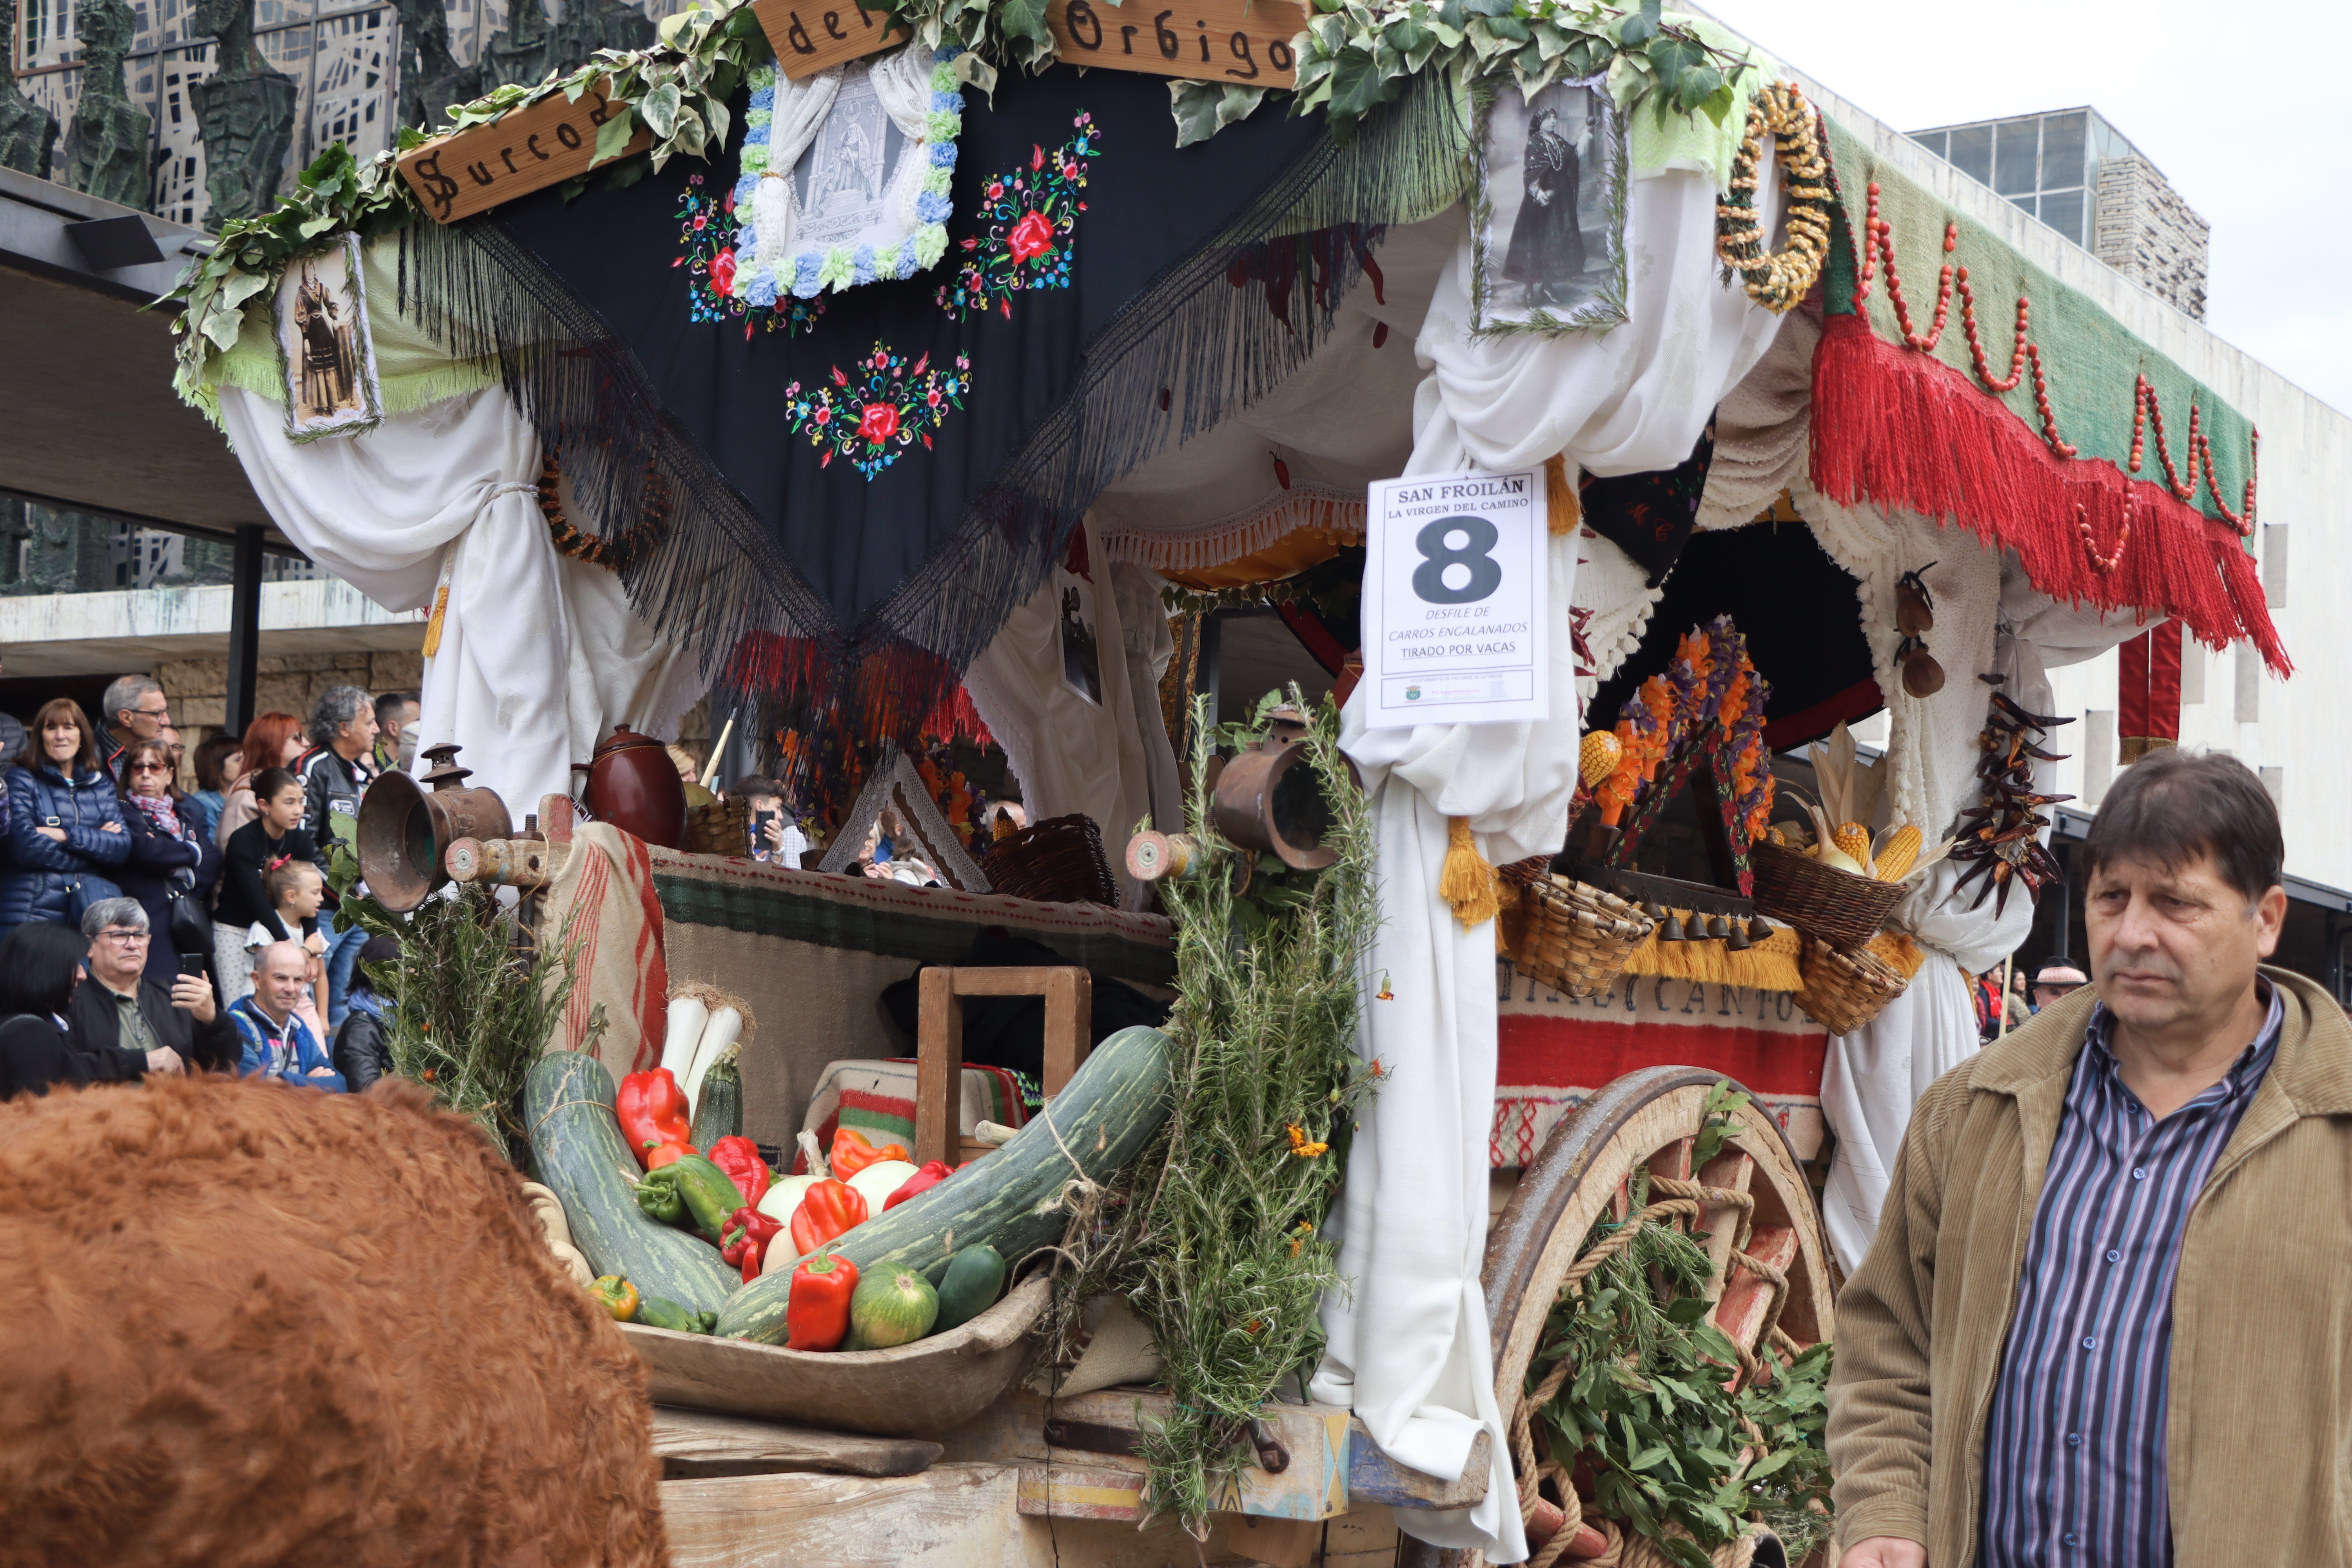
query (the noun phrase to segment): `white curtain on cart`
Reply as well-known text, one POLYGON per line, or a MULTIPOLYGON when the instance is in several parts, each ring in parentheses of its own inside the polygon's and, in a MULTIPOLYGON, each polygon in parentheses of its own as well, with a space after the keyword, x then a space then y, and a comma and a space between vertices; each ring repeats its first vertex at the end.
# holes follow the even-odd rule
POLYGON ((502 389, 490 388, 394 415, 363 436, 294 444, 287 437, 283 405, 232 384, 220 386, 223 420, 251 484, 278 527, 312 559, 389 610, 431 610, 446 584, 437 645, 425 661, 419 749, 453 740, 476 784, 495 788, 519 817, 545 794, 571 794, 570 763, 587 760, 596 741, 618 721, 667 734, 703 687, 694 659, 636 616, 614 573, 559 554, 536 501, 539 440, 502 389))
MULTIPOLYGON (((1580 737, 1569 621, 1579 559, 1601 542, 1571 534, 1551 541, 1549 604, 1554 711, 1549 723, 1365 731, 1360 701, 1344 711, 1343 746, 1364 771, 1375 814, 1383 920, 1368 962, 1372 992, 1384 977, 1394 999, 1369 1002, 1359 1049, 1384 1073, 1353 1142, 1339 1219, 1339 1267, 1351 1287, 1325 1299, 1329 1350, 1311 1388, 1316 1398, 1353 1406, 1383 1450, 1416 1470, 1458 1479, 1480 1428, 1493 1435, 1494 1470, 1485 1500, 1465 1510, 1399 1510, 1400 1528, 1440 1546, 1477 1548, 1493 1563, 1518 1562, 1527 1554, 1494 1378, 1480 1272, 1487 1215, 1486 1148, 1497 1056, 1493 926, 1464 930, 1436 891, 1452 816, 1466 816, 1483 856, 1498 865, 1562 847, 1580 737)), ((1416 348, 1427 374, 1416 393, 1412 473, 1529 469, 1557 453, 1595 473, 1668 468, 1686 459, 1716 405, 1769 346, 1780 321, 1721 282, 1713 252, 1715 191, 1710 175, 1672 170, 1633 182, 1630 200, 1630 321, 1604 334, 1469 336, 1471 262, 1466 232, 1439 284, 1416 348)), ((1778 215, 1777 180, 1763 202, 1768 229, 1778 215)))

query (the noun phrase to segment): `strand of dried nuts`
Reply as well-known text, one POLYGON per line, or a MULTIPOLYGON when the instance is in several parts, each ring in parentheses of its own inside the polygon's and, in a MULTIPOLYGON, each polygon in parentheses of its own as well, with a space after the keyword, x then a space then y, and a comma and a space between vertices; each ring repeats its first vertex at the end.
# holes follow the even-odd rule
POLYGON ((1725 267, 1740 276, 1748 297, 1776 314, 1792 310, 1810 291, 1825 264, 1831 230, 1829 172, 1818 117, 1792 81, 1767 87, 1753 99, 1743 142, 1735 158, 1727 199, 1717 205, 1717 255, 1725 267), (1779 252, 1769 252, 1755 207, 1765 160, 1764 140, 1770 136, 1784 176, 1784 214, 1789 243, 1779 252))
POLYGON ((587 533, 568 521, 561 502, 561 470, 556 456, 550 450, 543 454, 541 473, 537 484, 539 507, 548 525, 554 546, 563 555, 617 573, 625 570, 643 552, 656 545, 667 530, 667 489, 653 473, 654 462, 648 461, 643 516, 621 534, 609 538, 587 533))
MULTIPOLYGON (((1897 268, 1889 223, 1879 216, 1880 186, 1874 181, 1867 186, 1864 253, 1853 298, 1855 313, 1861 313, 1877 264, 1884 262, 1890 299, 1906 345, 1920 352, 1933 352, 1948 321, 1950 298, 1957 289, 1962 299, 1964 325, 1978 377, 1993 391, 2005 393, 2016 387, 2024 366, 2030 363, 2037 409, 2046 443, 2060 458, 2076 457, 2078 448, 2063 441, 2048 394, 2047 380, 2038 346, 2028 340, 2029 300, 2020 295, 2016 343, 2009 378, 2004 381, 1992 378, 1974 321, 1973 298, 1967 286, 1966 269, 1948 262, 1941 269, 1936 311, 1930 331, 1923 335, 1915 330, 1897 268)), ((1958 225, 1949 221, 1943 239, 1947 255, 1957 249, 1958 225)))
POLYGON ((2119 563, 2129 541, 2133 525, 2134 500, 2126 486, 2125 503, 2125 518, 2112 551, 2104 553, 2097 548, 2095 532, 2088 519, 2086 507, 2079 502, 2077 507, 2078 526, 2083 544, 2095 568, 2103 574, 2112 574, 2119 563))
POLYGON ((2243 537, 2250 537, 2254 526, 2259 445, 2259 429, 2250 432, 2249 472, 2242 494, 2243 513, 2233 510, 2219 492, 2209 436, 2200 429, 2201 409, 2192 399, 2188 443, 2188 475, 2183 482, 2169 454, 2158 395, 2143 373, 2136 378, 2133 439, 2128 460, 2130 472, 2138 473, 2144 462, 2147 427, 2153 425, 2158 459, 2168 489, 2177 499, 2193 503, 2200 487, 2200 470, 2205 490, 2221 514, 2243 537))

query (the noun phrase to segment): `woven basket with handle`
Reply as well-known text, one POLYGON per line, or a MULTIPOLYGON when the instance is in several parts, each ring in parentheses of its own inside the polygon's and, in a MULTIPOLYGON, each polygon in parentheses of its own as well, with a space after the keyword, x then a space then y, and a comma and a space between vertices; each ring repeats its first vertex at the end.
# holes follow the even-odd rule
POLYGON ((1872 1021, 1908 984, 1903 974, 1867 949, 1843 950, 1820 940, 1810 940, 1801 963, 1802 987, 1793 997, 1798 1006, 1834 1035, 1850 1034, 1872 1021))
POLYGON ((1097 822, 1083 814, 1072 814, 1038 822, 987 845, 982 866, 993 892, 1044 902, 1090 902, 1117 908, 1118 898, 1097 822))
POLYGON ((1525 932, 1511 958, 1518 971, 1570 997, 1587 997, 1606 989, 1622 971, 1629 956, 1650 934, 1655 923, 1636 907, 1603 890, 1562 876, 1553 875, 1525 886, 1520 896, 1528 914, 1525 932))
POLYGON ((1750 847, 1755 910, 1843 948, 1860 948, 1876 934, 1906 890, 1903 885, 1843 871, 1764 838, 1750 847))

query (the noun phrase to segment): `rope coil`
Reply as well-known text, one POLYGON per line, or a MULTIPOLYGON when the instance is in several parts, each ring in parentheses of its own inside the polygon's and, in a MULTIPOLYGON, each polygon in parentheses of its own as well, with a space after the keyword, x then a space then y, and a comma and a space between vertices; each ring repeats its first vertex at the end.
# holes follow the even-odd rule
MULTIPOLYGON (((1771 1296, 1757 1340, 1792 1362, 1801 1349, 1779 1325, 1790 1289, 1785 1271, 1749 1254, 1756 1201, 1752 1194, 1655 1174, 1648 1180, 1651 1192, 1660 1195, 1578 1257, 1565 1275, 1556 1300, 1580 1290, 1583 1281, 1609 1259, 1624 1251, 1648 1225, 1685 1218, 1696 1223, 1709 1208, 1733 1208, 1738 1216, 1728 1263, 1767 1282, 1771 1296)), ((1546 1452, 1538 1457, 1534 1436, 1535 1417, 1559 1395, 1577 1369, 1564 1354, 1537 1386, 1517 1403, 1508 1422, 1523 1522, 1534 1521, 1546 1479, 1553 1481, 1564 1520, 1557 1530, 1528 1560, 1528 1568, 1553 1568, 1587 1524, 1571 1476, 1546 1452)), ((1671 1568, 1672 1562, 1653 1541, 1622 1531, 1613 1521, 1599 1518, 1590 1522, 1609 1543, 1601 1557, 1586 1560, 1591 1568, 1671 1568)), ((1764 1532, 1760 1526, 1710 1553, 1715 1568, 1747 1568, 1764 1532)), ((1773 1363, 1735 1340, 1743 1384, 1769 1382, 1778 1371, 1773 1363)), ((1741 1425, 1751 1445, 1741 1456, 1734 1479, 1767 1450, 1764 1434, 1744 1417, 1741 1425)))

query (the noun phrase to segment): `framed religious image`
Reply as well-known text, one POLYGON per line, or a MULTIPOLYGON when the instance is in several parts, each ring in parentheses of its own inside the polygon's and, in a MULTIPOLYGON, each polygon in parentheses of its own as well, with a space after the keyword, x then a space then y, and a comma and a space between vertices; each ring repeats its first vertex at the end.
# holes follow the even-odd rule
POLYGON ((1479 333, 1605 329, 1626 321, 1627 152, 1623 122, 1601 78, 1551 83, 1528 99, 1514 85, 1504 85, 1478 104, 1476 186, 1473 199, 1473 329, 1479 333))
POLYGON ((372 428, 383 416, 379 383, 366 308, 358 236, 347 235, 329 249, 290 262, 279 280, 274 302, 276 338, 279 348, 289 437, 297 443, 372 428))

